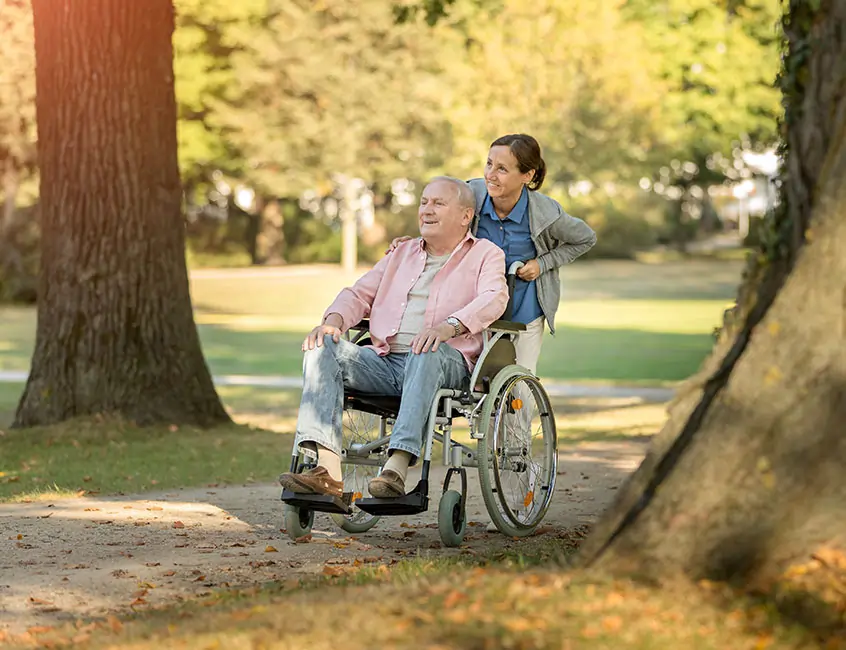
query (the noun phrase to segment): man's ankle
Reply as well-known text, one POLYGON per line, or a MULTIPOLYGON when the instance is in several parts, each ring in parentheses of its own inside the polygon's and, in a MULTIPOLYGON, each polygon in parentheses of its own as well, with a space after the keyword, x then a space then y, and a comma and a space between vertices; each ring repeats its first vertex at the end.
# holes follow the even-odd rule
POLYGON ((339 455, 333 451, 319 444, 316 443, 318 460, 317 463, 319 467, 323 467, 328 473, 333 480, 339 481, 343 481, 343 474, 341 466, 341 459, 339 455))
POLYGON ((402 479, 404 483, 407 476, 409 466, 413 457, 413 455, 409 452, 401 450, 393 450, 390 454, 389 458, 382 470, 391 470, 397 473, 402 479))

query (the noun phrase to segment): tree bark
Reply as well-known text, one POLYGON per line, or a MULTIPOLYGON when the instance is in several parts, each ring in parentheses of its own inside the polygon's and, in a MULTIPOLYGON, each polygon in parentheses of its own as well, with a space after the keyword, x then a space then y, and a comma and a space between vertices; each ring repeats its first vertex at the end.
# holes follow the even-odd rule
POLYGON ((20 178, 19 172, 14 166, 10 166, 5 175, 4 182, 4 201, 2 222, 0 220, 0 239, 5 238, 7 233, 11 230, 14 220, 16 209, 20 178))
POLYGON ((846 490, 846 357, 846 186, 846 93, 846 0, 832 0, 810 10, 811 3, 794 0, 787 23, 790 53, 806 52, 793 95, 788 97, 788 156, 783 172, 786 224, 782 255, 763 268, 754 265, 739 295, 739 321, 732 324, 699 375, 689 382, 670 409, 670 417, 639 470, 631 478, 582 550, 580 561, 658 578, 681 571, 694 578, 727 579, 748 584, 771 579, 795 558, 812 553, 818 544, 846 544, 846 521, 842 516, 846 490))
POLYGON ((16 415, 15 425, 21 427, 60 422, 74 416, 113 412, 144 425, 157 422, 207 424, 229 419, 217 395, 201 351, 189 296, 177 156, 176 121, 171 38, 175 22, 171 0, 128 2, 121 0, 33 0, 41 209, 42 263, 40 268, 37 337, 30 375, 16 415))

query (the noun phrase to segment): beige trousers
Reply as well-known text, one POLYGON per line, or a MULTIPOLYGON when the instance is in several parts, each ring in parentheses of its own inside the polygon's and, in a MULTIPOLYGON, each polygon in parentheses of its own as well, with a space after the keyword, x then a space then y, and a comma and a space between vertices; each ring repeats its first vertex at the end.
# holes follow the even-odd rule
POLYGON ((542 316, 527 325, 526 331, 520 333, 516 336, 515 347, 517 364, 529 369, 533 374, 537 374, 537 365, 543 341, 544 328, 545 318, 542 316))

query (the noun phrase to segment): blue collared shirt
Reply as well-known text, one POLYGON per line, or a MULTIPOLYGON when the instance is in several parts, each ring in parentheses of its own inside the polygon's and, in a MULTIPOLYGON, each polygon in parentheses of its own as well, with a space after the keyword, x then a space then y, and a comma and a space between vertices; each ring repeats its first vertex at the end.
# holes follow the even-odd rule
MULTIPOLYGON (((505 251, 507 269, 515 261, 527 261, 536 258, 537 252, 531 237, 528 213, 528 190, 524 187, 521 197, 507 217, 502 220, 496 214, 491 197, 487 195, 481 208, 477 233, 477 237, 489 240, 505 251)), ((542 316, 543 312, 538 301, 536 281, 528 282, 517 278, 515 283, 512 321, 527 324, 542 316)))

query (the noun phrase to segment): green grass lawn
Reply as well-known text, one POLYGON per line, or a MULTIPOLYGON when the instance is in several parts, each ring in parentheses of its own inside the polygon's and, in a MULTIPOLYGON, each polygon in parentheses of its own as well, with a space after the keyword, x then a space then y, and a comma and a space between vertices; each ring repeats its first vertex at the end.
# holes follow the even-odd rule
MULTIPOLYGON (((140 428, 116 419, 85 418, 47 427, 19 430, 9 429, 23 384, 0 383, 0 501, 66 496, 79 493, 118 494, 213 484, 240 484, 271 481, 288 466, 299 401, 300 391, 245 387, 220 387, 219 393, 236 424, 201 430, 190 427, 161 426, 140 428)), ((560 445, 572 445, 599 440, 607 441, 652 435, 659 430, 666 416, 662 405, 643 405, 603 399, 585 400, 559 398, 553 399, 560 445)), ((470 443, 465 420, 456 420, 455 440, 470 443)), ((435 463, 441 458, 439 445, 434 454, 435 463)))
MULTIPOLYGON (((562 303, 558 312, 556 336, 547 334, 539 368, 540 375, 554 379, 651 383, 678 381, 695 372, 713 344, 712 333, 732 299, 740 277, 740 262, 707 260, 655 263, 595 261, 580 262, 562 270, 562 303)), ((197 271, 192 276, 192 292, 203 349, 214 374, 298 375, 301 370, 300 342, 341 288, 356 279, 331 266, 197 271)), ((0 308, 0 370, 26 370, 34 344, 35 311, 28 308, 0 308)))

